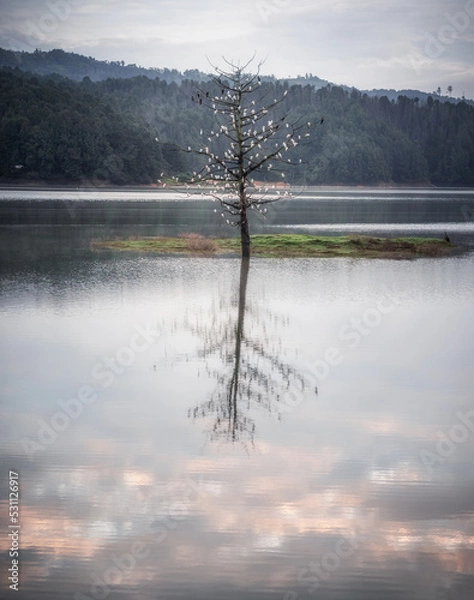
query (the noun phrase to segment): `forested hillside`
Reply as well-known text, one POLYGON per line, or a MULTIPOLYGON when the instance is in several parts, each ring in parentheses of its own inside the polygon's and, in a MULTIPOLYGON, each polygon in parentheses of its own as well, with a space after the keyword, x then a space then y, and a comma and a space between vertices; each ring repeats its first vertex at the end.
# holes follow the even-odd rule
MULTIPOLYGON (((145 76, 152 79, 159 77, 162 81, 180 83, 185 79, 191 79, 195 81, 207 81, 211 76, 196 69, 187 70, 182 73, 175 69, 161 68, 147 68, 133 64, 127 64, 123 61, 105 61, 58 49, 47 51, 42 51, 38 49, 33 52, 19 51, 13 51, 0 48, 0 67, 18 68, 23 71, 41 75, 57 74, 75 81, 81 81, 86 77, 95 82, 111 78, 124 79, 140 76, 145 76)), ((412 98, 418 97, 421 102, 425 102, 430 94, 417 90, 408 89, 398 92, 393 89, 365 90, 368 95, 381 97, 385 95, 391 100, 396 100, 399 94, 412 98)), ((309 73, 305 73, 292 78, 284 79, 291 85, 310 85, 318 89, 332 83, 309 73)), ((441 88, 431 94, 445 101, 456 102, 451 93, 447 96, 441 97, 441 88)), ((263 80, 276 82, 276 78, 272 75, 262 75, 263 80)), ((467 99, 467 103, 474 105, 474 101, 467 99)), ((348 86, 340 86, 350 91, 348 86)))
MULTIPOLYGON (((0 175, 3 179, 42 180, 66 179, 77 181, 88 179, 124 184, 153 182, 162 176, 188 176, 198 164, 194 155, 176 151, 176 145, 197 147, 204 142, 201 133, 212 130, 214 115, 191 99, 196 93, 196 83, 186 79, 179 83, 142 76, 93 82, 89 78, 76 82, 56 76, 42 77, 23 73, 17 69, 5 68, 0 70, 0 175)), ((384 97, 376 98, 330 85, 317 89, 310 85, 289 85, 285 82, 266 80, 261 89, 270 98, 279 97, 289 90, 279 108, 281 113, 290 112, 292 119, 317 122, 324 118, 323 125, 314 128, 309 138, 295 150, 291 160, 299 166, 287 168, 286 178, 289 182, 312 184, 397 184, 474 185, 474 108, 464 102, 453 103, 431 98, 425 103, 401 96, 394 102, 384 97)), ((205 91, 213 84, 201 83, 205 91)))
POLYGON ((47 52, 38 50, 31 52, 15 52, 0 48, 0 67, 18 68, 25 72, 29 72, 39 75, 57 74, 76 81, 82 81, 83 77, 88 77, 93 81, 99 81, 109 78, 129 78, 139 76, 158 77, 169 82, 180 82, 187 77, 201 78, 202 74, 196 70, 189 71, 183 74, 175 69, 146 68, 132 64, 126 64, 122 61, 102 61, 74 53, 66 52, 60 49, 55 49, 47 52))
POLYGON ((86 87, 69 82, 51 80, 0 70, 0 176, 8 178, 52 181, 56 179, 77 181, 87 178, 95 178, 116 184, 151 183, 159 176, 162 166, 161 149, 141 119, 129 112, 121 114, 114 110, 107 98, 101 98, 88 92, 86 87))

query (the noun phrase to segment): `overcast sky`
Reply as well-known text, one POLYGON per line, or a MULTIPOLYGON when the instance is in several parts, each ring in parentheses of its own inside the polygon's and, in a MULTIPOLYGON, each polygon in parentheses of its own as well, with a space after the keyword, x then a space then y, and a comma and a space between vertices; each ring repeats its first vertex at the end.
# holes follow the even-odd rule
POLYGON ((258 58, 266 58, 264 72, 281 77, 310 73, 335 83, 352 85, 360 89, 385 88, 414 88, 430 92, 440 87, 445 92, 448 86, 453 86, 453 95, 474 98, 474 0, 238 0, 100 0, 0 0, 0 47, 22 50, 61 48, 103 60, 119 60, 149 67, 210 70, 208 59, 218 64, 222 55, 234 60, 246 61, 256 51, 258 58))

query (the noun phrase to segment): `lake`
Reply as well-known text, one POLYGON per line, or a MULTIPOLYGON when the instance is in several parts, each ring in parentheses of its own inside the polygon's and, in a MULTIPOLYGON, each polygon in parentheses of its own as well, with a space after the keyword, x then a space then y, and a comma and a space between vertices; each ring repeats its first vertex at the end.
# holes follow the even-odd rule
POLYGON ((114 236, 178 234, 191 231, 211 235, 233 235, 213 203, 169 191, 66 191, 0 190, 1 482, 3 594, 17 580, 22 599, 292 600, 319 598, 334 600, 466 600, 474 594, 474 190, 370 190, 360 189, 300 189, 251 223, 253 232, 344 232, 441 237, 446 233, 467 251, 453 257, 395 261, 372 259, 252 259, 247 266, 236 257, 209 258, 91 250, 90 241, 114 236))

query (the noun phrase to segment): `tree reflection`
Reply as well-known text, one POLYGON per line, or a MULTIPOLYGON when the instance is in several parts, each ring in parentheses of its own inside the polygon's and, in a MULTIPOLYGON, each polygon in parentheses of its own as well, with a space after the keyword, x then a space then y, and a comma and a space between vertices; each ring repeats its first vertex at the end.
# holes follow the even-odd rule
POLYGON ((309 372, 305 374, 301 368, 291 364, 297 353, 282 347, 280 330, 288 324, 288 319, 270 311, 255 299, 247 300, 247 288, 250 266, 249 258, 242 258, 238 290, 231 302, 222 299, 211 315, 201 320, 186 320, 186 328, 204 342, 200 355, 205 361, 207 375, 216 379, 217 384, 210 397, 189 410, 188 416, 195 420, 201 419, 209 425, 208 434, 211 441, 239 442, 254 446, 255 436, 255 417, 259 408, 279 419, 300 404, 306 396, 313 397, 318 393, 315 383, 309 372))

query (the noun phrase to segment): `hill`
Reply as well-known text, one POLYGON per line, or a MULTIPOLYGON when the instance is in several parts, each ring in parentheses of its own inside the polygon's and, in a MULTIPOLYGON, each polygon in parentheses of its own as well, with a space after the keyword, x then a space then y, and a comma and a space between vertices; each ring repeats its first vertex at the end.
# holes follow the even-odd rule
MULTIPOLYGON (((95 82, 110 78, 125 79, 142 76, 152 79, 158 77, 163 81, 180 83, 186 79, 197 81, 206 81, 211 76, 196 69, 187 70, 182 73, 175 69, 159 68, 147 68, 131 64, 126 64, 122 61, 102 61, 89 57, 57 49, 46 51, 37 50, 32 52, 4 50, 0 48, 0 67, 18 68, 23 71, 43 75, 57 74, 75 81, 81 81, 86 77, 95 82)), ((411 98, 416 98, 425 103, 430 95, 442 100, 455 102, 461 100, 446 96, 442 96, 435 91, 431 94, 418 90, 373 89, 361 91, 367 95, 380 97, 386 96, 391 100, 396 100, 400 94, 411 98)), ((335 84, 309 73, 292 78, 283 79, 290 85, 310 85, 316 89, 335 84)), ((274 75, 263 77, 267 81, 276 81, 274 75)), ((343 89, 350 91, 352 87, 342 85, 343 89)), ((468 103, 474 105, 474 101, 462 98, 468 103)))
POLYGON ((25 72, 29 72, 39 75, 47 75, 56 74, 77 81, 82 81, 86 76, 92 81, 100 81, 110 78, 117 78, 124 79, 139 76, 145 76, 153 79, 157 77, 168 82, 180 82, 185 78, 206 79, 205 75, 196 70, 192 70, 181 73, 174 69, 145 68, 134 64, 126 64, 122 61, 102 61, 89 57, 56 49, 47 52, 38 50, 31 52, 5 50, 0 48, 0 67, 18 68, 25 72))
POLYGON ((456 103, 460 101, 463 101, 472 106, 474 106, 474 100, 464 98, 457 98, 450 96, 442 95, 436 91, 429 93, 418 90, 406 89, 401 90, 389 89, 374 89, 372 90, 363 90, 362 92, 372 97, 380 97, 385 96, 390 100, 397 100, 398 96, 404 96, 413 99, 418 98, 418 101, 424 103, 428 101, 428 98, 437 98, 439 101, 456 103))
POLYGON ((143 121, 130 115, 125 116, 115 111, 106 98, 99 98, 73 82, 50 80, 0 69, 0 177, 9 180, 81 181, 89 177, 117 184, 150 183, 159 177, 163 164, 161 150, 143 121))
MULTIPOLYGON (((141 75, 127 78, 110 78, 94 82, 88 75, 77 82, 58 75, 39 76, 8 66, 0 69, 0 177, 4 180, 36 180, 101 181, 119 184, 151 183, 164 176, 187 177, 200 167, 199 157, 177 151, 176 147, 197 147, 204 141, 201 133, 212 130, 213 115, 192 100, 197 84, 190 79, 168 81, 158 76, 141 75)), ((316 122, 324 117, 324 125, 316 128, 310 138, 293 151, 292 161, 298 165, 287 170, 286 181, 297 184, 343 184, 347 185, 384 184, 474 186, 474 108, 465 102, 446 102, 428 95, 426 103, 401 95, 392 100, 324 83, 317 89, 310 77, 296 84, 264 78, 261 90, 272 98, 288 93, 278 108, 279 114, 290 113, 292 119, 316 122)), ((209 80, 200 83, 204 91, 213 91, 209 80)), ((281 174, 268 173, 268 180, 276 180, 281 174)))

